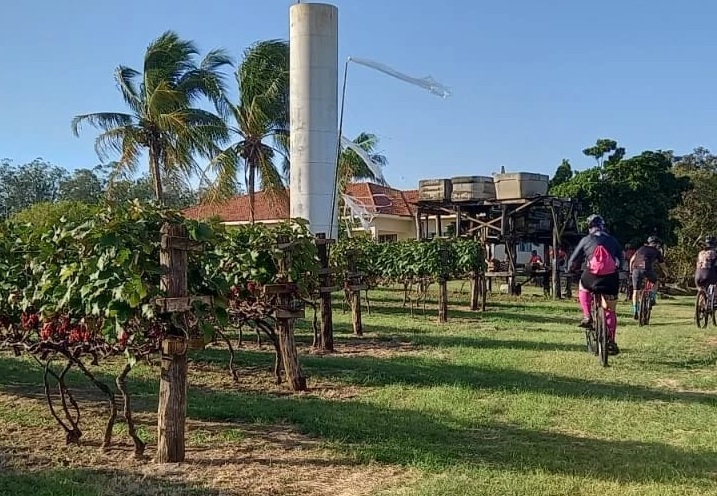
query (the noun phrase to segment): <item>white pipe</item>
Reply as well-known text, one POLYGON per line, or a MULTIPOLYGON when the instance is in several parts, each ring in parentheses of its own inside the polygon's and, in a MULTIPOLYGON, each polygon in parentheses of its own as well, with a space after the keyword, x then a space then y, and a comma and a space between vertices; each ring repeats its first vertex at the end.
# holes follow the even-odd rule
POLYGON ((338 9, 333 5, 314 3, 303 3, 290 6, 290 217, 307 219, 312 233, 338 233, 336 199, 333 193, 336 168, 336 153, 338 137, 338 9))

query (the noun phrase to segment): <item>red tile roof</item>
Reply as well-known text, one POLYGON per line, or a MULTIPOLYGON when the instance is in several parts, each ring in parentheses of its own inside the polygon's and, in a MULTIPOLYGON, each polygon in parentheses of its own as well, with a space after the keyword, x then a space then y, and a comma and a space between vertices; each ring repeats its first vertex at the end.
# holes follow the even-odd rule
POLYGON ((412 190, 404 191, 368 182, 348 184, 346 193, 365 206, 369 212, 377 214, 382 214, 402 216, 413 216, 415 212, 415 206, 411 205, 418 199, 418 190, 412 190))
MULTIPOLYGON (((418 190, 412 190, 404 191, 367 182, 349 183, 346 193, 357 201, 363 204, 370 213, 403 216, 413 216, 415 212, 415 206, 411 204, 416 202, 418 198, 418 190)), ((232 198, 224 202, 215 204, 197 205, 186 209, 182 212, 189 218, 200 219, 218 216, 223 222, 245 222, 249 220, 249 198, 246 194, 232 198)), ((288 219, 290 210, 288 196, 274 195, 270 196, 262 191, 255 193, 255 220, 259 222, 288 219)))

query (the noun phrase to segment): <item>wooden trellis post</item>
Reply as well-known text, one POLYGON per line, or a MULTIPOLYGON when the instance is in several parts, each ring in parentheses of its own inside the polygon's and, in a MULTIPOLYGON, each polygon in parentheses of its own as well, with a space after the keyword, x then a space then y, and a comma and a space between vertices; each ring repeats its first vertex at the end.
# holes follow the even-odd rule
POLYGON ((333 332, 332 305, 332 294, 337 288, 332 287, 331 280, 331 270, 329 266, 329 246, 334 243, 334 239, 327 239, 325 233, 316 233, 316 241, 318 255, 320 263, 320 302, 321 324, 320 336, 318 348, 324 351, 334 351, 333 332))
POLYGON ((441 272, 443 273, 438 277, 439 295, 439 309, 438 313, 439 317, 439 322, 444 323, 448 321, 448 295, 447 284, 449 277, 446 268, 448 267, 450 254, 445 246, 440 246, 441 272))
POLYGON ((347 263, 348 267, 347 278, 347 288, 349 292, 352 311, 352 321, 353 331, 356 336, 363 336, 361 300, 361 290, 368 290, 368 286, 364 284, 364 280, 365 274, 356 270, 356 251, 350 251, 347 255, 347 263))
MULTIPOLYGON (((204 343, 186 339, 186 336, 168 336, 162 341, 161 360, 161 370, 158 409, 158 442, 156 459, 157 463, 183 462, 185 458, 185 430, 187 399, 187 350, 195 348, 203 348, 204 343)), ((190 310, 192 301, 201 301, 208 304, 212 303, 212 297, 189 297, 188 292, 188 251, 201 250, 201 244, 189 240, 186 226, 166 223, 161 228, 161 241, 160 264, 164 270, 161 280, 161 288, 166 292, 166 298, 156 298, 155 303, 159 314, 184 313, 190 310)))
POLYGON ((305 317, 305 304, 298 296, 298 287, 294 282, 289 280, 289 270, 291 266, 291 248, 293 244, 289 241, 288 237, 280 236, 278 240, 279 249, 283 251, 283 257, 279 262, 279 270, 285 280, 273 285, 265 285, 265 292, 277 295, 276 316, 276 327, 279 351, 279 358, 283 366, 287 381, 292 391, 305 391, 307 386, 306 379, 299 365, 298 356, 294 335, 294 319, 305 317))

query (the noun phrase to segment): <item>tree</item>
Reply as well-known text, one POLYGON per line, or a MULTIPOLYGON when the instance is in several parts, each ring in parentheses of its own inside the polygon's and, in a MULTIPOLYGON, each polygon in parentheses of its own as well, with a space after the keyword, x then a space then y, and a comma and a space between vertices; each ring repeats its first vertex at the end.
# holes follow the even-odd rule
POLYGON ((681 201, 671 212, 671 218, 678 224, 677 235, 677 245, 668 252, 672 274, 680 283, 689 283, 694 271, 694 265, 700 242, 707 234, 717 234, 717 227, 714 222, 717 217, 717 156, 711 154, 708 149, 700 147, 695 149, 693 153, 675 159, 675 163, 673 168, 676 175, 690 182, 690 188, 683 193, 681 201))
POLYGON ((119 154, 116 173, 136 171, 141 151, 147 151, 149 158, 149 171, 156 199, 163 202, 163 180, 169 178, 173 180, 184 180, 199 170, 194 156, 210 157, 216 154, 217 146, 228 137, 228 128, 220 116, 196 106, 202 98, 207 97, 221 114, 225 111, 225 84, 221 69, 231 64, 231 60, 223 50, 212 50, 198 64, 196 58, 200 52, 192 41, 182 40, 175 32, 167 31, 149 45, 145 54, 142 72, 120 65, 115 72, 115 79, 129 113, 106 112, 78 115, 72 121, 73 133, 78 135, 81 124, 88 124, 102 131, 95 143, 96 152, 102 161, 112 153, 119 154))
POLYGON ((549 191, 556 187, 568 181, 573 177, 573 172, 569 160, 563 159, 561 163, 557 168, 555 173, 549 184, 549 191))
POLYGON ((42 202, 36 203, 10 217, 11 222, 23 224, 30 224, 33 231, 38 237, 47 232, 57 225, 63 218, 69 221, 80 223, 90 218, 97 213, 99 207, 96 205, 90 205, 81 201, 62 200, 55 202, 42 202))
MULTIPOLYGON (((338 163, 338 173, 339 191, 344 192, 347 184, 351 181, 370 180, 385 184, 383 179, 375 175, 360 156, 354 151, 348 148, 342 148, 338 163)), ((352 141, 366 152, 373 162, 374 162, 383 168, 388 162, 387 158, 381 154, 375 152, 379 141, 377 136, 373 134, 362 132, 352 141)))
MULTIPOLYGON (((152 178, 148 175, 143 175, 138 178, 117 180, 109 184, 106 194, 108 200, 115 202, 124 202, 137 199, 141 201, 151 201, 154 196, 152 178)), ((165 188, 163 193, 164 197, 163 204, 168 207, 178 209, 182 209, 195 204, 197 200, 197 195, 183 183, 169 183, 165 188)))
POLYGON ((681 195, 689 186, 689 181, 674 174, 668 154, 660 151, 645 151, 639 155, 617 161, 604 162, 604 167, 599 166, 579 172, 568 181, 554 188, 553 195, 576 198, 581 202, 586 213, 599 213, 605 218, 609 230, 622 242, 642 243, 649 234, 655 234, 667 241, 674 240, 676 224, 670 217, 670 211, 680 203, 681 195))
POLYGON ((100 202, 104 194, 105 186, 104 182, 100 176, 96 173, 97 168, 93 170, 87 169, 78 169, 73 171, 72 175, 61 181, 59 185, 59 195, 58 199, 61 201, 71 201, 82 202, 88 204, 95 204, 100 202))
POLYGON ((582 151, 584 155, 594 157, 599 168, 609 164, 614 164, 622 160, 625 154, 625 149, 617 146, 617 141, 610 139, 598 139, 595 145, 587 148, 582 151), (606 161, 604 157, 611 152, 614 152, 608 156, 606 161))
POLYGON ((43 202, 52 202, 58 199, 61 182, 67 177, 68 172, 39 158, 29 163, 15 166, 8 160, 0 161, 0 217, 5 218, 36 203, 43 202))
POLYGON ((289 42, 282 40, 259 41, 247 49, 236 73, 236 78, 239 90, 239 104, 229 106, 234 123, 230 130, 237 140, 220 153, 211 163, 217 177, 216 186, 208 197, 215 199, 229 197, 237 191, 239 170, 243 165, 247 192, 249 197, 250 222, 254 223, 254 204, 257 176, 260 182, 260 189, 272 196, 286 194, 283 181, 275 162, 277 155, 288 161, 289 131, 289 42), (267 144, 267 140, 271 140, 273 144, 267 144))

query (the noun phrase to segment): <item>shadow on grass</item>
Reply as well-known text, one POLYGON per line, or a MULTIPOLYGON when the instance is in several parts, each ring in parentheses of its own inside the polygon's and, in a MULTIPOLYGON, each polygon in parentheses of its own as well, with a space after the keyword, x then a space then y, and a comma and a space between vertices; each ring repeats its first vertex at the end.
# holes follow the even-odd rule
MULTIPOLYGON (((451 318, 479 321, 495 319, 517 324, 524 322, 550 324, 576 324, 580 320, 576 309, 576 318, 567 317, 564 312, 555 312, 555 307, 547 307, 543 309, 536 307, 511 304, 504 310, 496 310, 490 307, 484 312, 465 310, 449 306, 448 310, 449 326, 451 318)), ((410 318, 410 308, 398 306, 376 306, 372 307, 372 315, 401 317, 410 318)), ((424 315, 422 307, 414 309, 414 319, 429 319, 437 317, 437 308, 428 305, 424 315)), ((370 316, 366 316, 366 324, 370 325, 370 316)))
POLYGON ((192 417, 223 421, 232 420, 259 421, 263 423, 290 423, 303 433, 335 443, 336 448, 349 452, 363 462, 380 462, 443 470, 462 465, 485 465, 526 472, 543 471, 612 480, 644 482, 665 482, 678 480, 694 483, 699 479, 708 479, 717 462, 717 454, 710 451, 686 451, 660 443, 632 441, 608 441, 527 429, 500 423, 470 424, 450 417, 429 415, 413 410, 381 407, 363 402, 338 402, 309 397, 268 397, 254 394, 206 393, 194 391, 190 400, 189 412, 192 417), (212 395, 212 402, 200 401, 208 394, 212 395))
MULTIPOLYGON (((361 461, 417 466, 433 470, 451 469, 458 465, 471 466, 489 465, 515 471, 532 473, 538 471, 613 480, 643 482, 680 482, 686 484, 708 483, 717 462, 717 454, 711 451, 694 450, 688 451, 669 445, 653 442, 602 440, 554 432, 533 430, 489 420, 477 423, 443 413, 434 415, 415 410, 380 406, 364 400, 342 401, 328 400, 309 395, 285 396, 189 387, 188 414, 190 418, 209 421, 236 421, 275 425, 291 425, 301 433, 329 442, 337 449, 357 457, 361 461)), ((641 400, 715 402, 714 396, 661 391, 635 386, 592 382, 496 368, 477 368, 412 357, 387 360, 327 356, 323 357, 303 357, 304 366, 311 376, 340 377, 342 381, 379 386, 393 384, 428 386, 447 384, 494 390, 537 392, 572 398, 603 398, 636 401, 641 400)), ((21 484, 23 474, 12 474, 0 479, 0 494, 44 494, 36 491, 29 493, 21 484)), ((134 392, 157 395, 157 382, 135 377, 130 383, 134 392)), ((54 476, 50 473, 38 478, 32 475, 33 487, 51 483, 54 476)), ((29 370, 21 378, 27 382, 40 374, 26 363, 29 370)), ((173 494, 208 494, 187 489, 173 494)), ((0 382, 5 383, 13 378, 0 373, 0 382)), ((257 360, 262 353, 242 353, 257 360)), ((0 359, 1 367, 13 359, 0 359)))
POLYGON ((220 492, 202 487, 151 477, 144 476, 140 473, 117 471, 86 469, 44 469, 40 471, 0 471, 0 494, 10 496, 95 496, 107 494, 141 496, 169 495, 178 496, 220 496, 220 492))
MULTIPOLYGON (((479 390, 506 391, 516 394, 525 392, 545 394, 568 398, 590 398, 626 401, 647 401, 701 403, 717 406, 717 395, 708 393, 664 390, 635 385, 605 382, 596 382, 582 379, 487 366, 486 367, 455 364, 448 361, 412 355, 397 356, 386 358, 359 356, 344 356, 338 355, 301 355, 302 367, 309 378, 316 377, 334 380, 344 384, 377 387, 393 385, 402 385, 431 387, 440 386, 459 386, 479 390)), ((242 351, 240 359, 241 366, 270 368, 273 362, 270 354, 253 351, 242 351)), ((206 350, 196 356, 196 360, 214 364, 220 366, 226 363, 226 353, 222 350, 206 350)))

